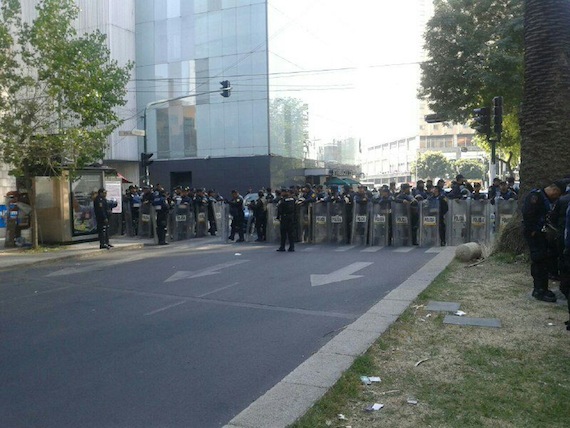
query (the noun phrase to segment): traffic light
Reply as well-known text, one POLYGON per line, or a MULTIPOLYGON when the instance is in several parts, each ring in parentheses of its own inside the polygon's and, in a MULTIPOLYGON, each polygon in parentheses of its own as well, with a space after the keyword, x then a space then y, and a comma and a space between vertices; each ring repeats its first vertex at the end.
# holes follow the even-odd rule
POLYGON ((502 131, 503 113, 503 97, 499 96, 493 98, 493 105, 494 127, 494 132, 499 135, 502 131))
POLYGON ((472 126, 477 133, 490 137, 491 130, 490 117, 490 109, 487 107, 478 108, 473 110, 475 115, 474 122, 472 126))
POLYGON ((143 168, 150 166, 153 162, 153 160, 149 160, 153 157, 153 153, 143 153, 145 152, 141 153, 141 164, 143 168))
POLYGON ((221 86, 222 84, 221 91, 221 95, 224 97, 229 97, 231 93, 231 89, 230 82, 229 80, 225 80, 220 82, 221 86))

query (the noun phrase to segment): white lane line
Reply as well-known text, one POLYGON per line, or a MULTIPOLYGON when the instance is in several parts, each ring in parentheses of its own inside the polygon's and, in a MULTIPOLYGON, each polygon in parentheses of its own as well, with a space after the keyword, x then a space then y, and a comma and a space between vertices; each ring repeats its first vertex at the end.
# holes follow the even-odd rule
POLYGON ((334 251, 341 252, 347 251, 356 247, 356 245, 351 245, 353 246, 343 246, 335 249, 334 251))
POLYGON ((426 253, 439 253, 443 251, 444 249, 444 247, 431 247, 424 252, 426 253))
POLYGON ((159 309, 146 313, 145 316, 150 316, 159 313, 186 303, 188 301, 184 300, 159 309))
POLYGON ((377 246, 375 247, 368 247, 362 250, 362 252, 376 252, 384 248, 383 246, 377 246))
POLYGON ((412 251, 416 247, 401 247, 396 249, 395 248, 394 252, 401 253, 407 253, 412 251))
POLYGON ((206 293, 202 294, 196 297, 200 298, 216 293, 232 287, 239 284, 239 282, 235 282, 235 283, 222 287, 206 293))

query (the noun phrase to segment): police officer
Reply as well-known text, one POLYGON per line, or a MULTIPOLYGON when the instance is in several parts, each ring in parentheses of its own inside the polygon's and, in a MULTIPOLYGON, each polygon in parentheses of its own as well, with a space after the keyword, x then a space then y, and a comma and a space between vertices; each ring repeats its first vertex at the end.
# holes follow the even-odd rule
POLYGON ((433 186, 432 189, 432 194, 428 198, 428 206, 431 208, 437 208, 439 213, 439 229, 440 245, 445 247, 446 243, 446 232, 445 215, 449 209, 448 203, 445 194, 439 186, 433 186))
POLYGON ((168 213, 170 208, 170 204, 166 196, 164 189, 160 189, 155 193, 152 204, 155 210, 156 214, 156 232, 158 240, 158 245, 169 245, 166 241, 166 233, 167 229, 168 213))
POLYGON ((235 238, 236 231, 240 237, 236 242, 244 242, 244 222, 245 218, 244 209, 244 203, 243 199, 236 190, 231 190, 231 198, 228 202, 230 209, 230 214, 232 217, 231 230, 230 235, 228 239, 233 241, 235 238))
POLYGON ((253 208, 253 212, 255 221, 255 225, 257 237, 256 241, 261 242, 266 240, 267 214, 267 201, 265 198, 264 192, 260 190, 258 193, 258 199, 252 202, 253 208))
POLYGON ((289 245, 288 251, 293 253, 295 242, 295 235, 296 213, 296 200, 291 195, 290 190, 285 188, 281 192, 282 197, 277 206, 277 218, 280 222, 280 235, 281 233, 280 247, 276 250, 280 252, 285 251, 285 246, 288 239, 289 245))
POLYGON ((110 213, 109 204, 106 198, 107 193, 104 188, 100 188, 94 200, 94 212, 97 225, 97 229, 100 245, 100 249, 106 249, 108 250, 114 246, 109 243, 109 237, 108 232, 110 213))
POLYGON ((566 185, 558 180, 544 189, 534 189, 527 195, 522 206, 523 226, 523 233, 530 250, 531 266, 531 272, 534 287, 532 295, 537 299, 548 302, 556 302, 556 295, 548 289, 549 268, 553 263, 557 263, 555 243, 550 238, 552 228, 551 217, 557 201, 565 190, 566 185))

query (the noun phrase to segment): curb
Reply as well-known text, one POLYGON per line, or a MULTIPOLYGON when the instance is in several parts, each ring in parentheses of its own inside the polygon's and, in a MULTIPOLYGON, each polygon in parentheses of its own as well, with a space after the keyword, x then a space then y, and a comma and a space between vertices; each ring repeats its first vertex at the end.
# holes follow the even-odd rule
POLYGON ((356 358, 366 352, 370 347, 449 264, 455 258, 455 247, 446 247, 439 254, 387 295, 360 317, 342 331, 273 387, 230 421, 224 428, 242 428, 287 427, 305 414, 338 380, 341 376, 353 363, 356 358))

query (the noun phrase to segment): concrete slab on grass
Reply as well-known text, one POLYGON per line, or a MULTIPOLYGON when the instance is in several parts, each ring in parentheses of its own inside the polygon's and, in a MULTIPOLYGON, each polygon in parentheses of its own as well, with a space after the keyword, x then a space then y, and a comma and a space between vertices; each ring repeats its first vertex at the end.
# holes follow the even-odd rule
POLYGON ((434 301, 430 301, 426 307, 426 310, 429 311, 453 312, 457 312, 460 308, 460 303, 454 302, 446 302, 434 301))
POLYGON ((463 317, 450 315, 446 315, 443 321, 444 324, 450 324, 464 326, 477 326, 482 327, 501 328, 501 322, 499 319, 491 318, 481 318, 463 317))

